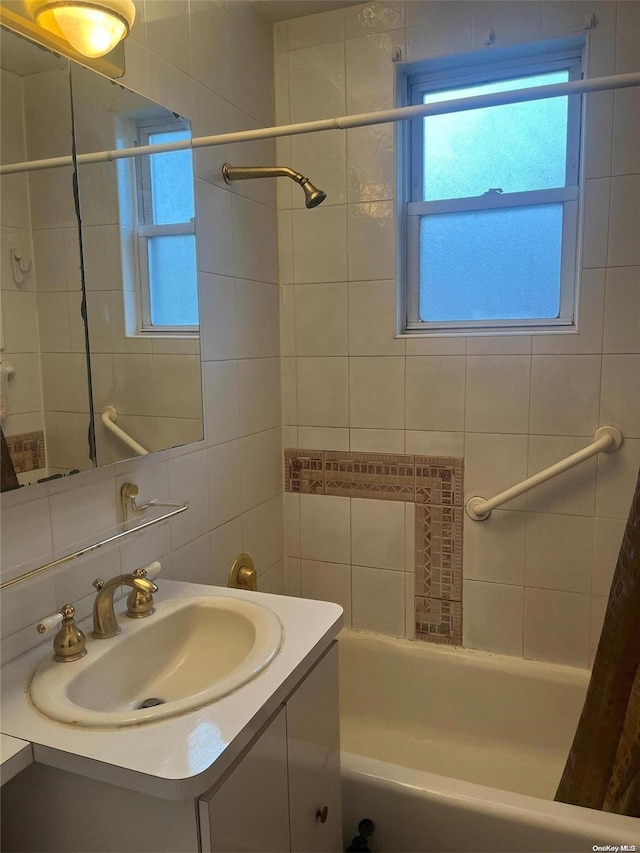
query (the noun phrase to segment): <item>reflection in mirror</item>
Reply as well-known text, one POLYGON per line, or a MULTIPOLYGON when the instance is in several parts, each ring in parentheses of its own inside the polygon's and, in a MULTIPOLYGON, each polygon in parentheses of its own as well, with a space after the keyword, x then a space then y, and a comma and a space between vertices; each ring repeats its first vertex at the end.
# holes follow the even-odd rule
MULTIPOLYGON (((2 490, 93 466, 89 442, 90 409, 84 322, 81 313, 82 292, 77 220, 73 192, 73 174, 71 167, 3 176, 0 180, 2 212, 1 235, 1 366, 0 421, 3 437, 2 490)), ((68 61, 3 28, 0 35, 2 164, 72 154, 72 135, 68 61)))
MULTIPOLYGON (((195 207, 191 150, 78 166, 79 198, 87 305, 98 465, 133 456, 131 449, 106 428, 100 417, 106 406, 115 407, 118 425, 146 450, 153 451, 200 440, 203 436, 195 240, 195 207)), ((157 144, 191 138, 189 121, 101 76, 75 64, 71 70, 76 144, 78 154, 140 145, 157 144)))

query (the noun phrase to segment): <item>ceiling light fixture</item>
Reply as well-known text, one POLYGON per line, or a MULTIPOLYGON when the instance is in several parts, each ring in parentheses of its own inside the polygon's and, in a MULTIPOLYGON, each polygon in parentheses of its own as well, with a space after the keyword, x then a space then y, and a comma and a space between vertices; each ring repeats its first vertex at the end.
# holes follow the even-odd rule
POLYGON ((96 58, 106 54, 128 35, 135 18, 135 8, 133 0, 99 0, 99 2, 85 2, 85 0, 27 0, 27 7, 37 25, 54 34, 65 39, 75 51, 87 57, 96 58))

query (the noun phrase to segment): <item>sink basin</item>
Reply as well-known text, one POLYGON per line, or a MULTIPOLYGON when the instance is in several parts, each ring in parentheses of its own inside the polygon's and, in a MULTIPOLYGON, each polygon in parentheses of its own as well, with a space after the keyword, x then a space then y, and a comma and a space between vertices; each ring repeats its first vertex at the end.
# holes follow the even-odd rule
POLYGON ((282 627, 276 615, 263 605, 237 598, 213 596, 175 599, 156 603, 156 614, 141 620, 128 619, 122 612, 118 617, 122 632, 117 638, 96 641, 87 635, 87 654, 82 660, 71 663, 57 663, 49 658, 38 667, 31 682, 30 694, 34 707, 55 720, 84 727, 118 727, 138 724, 181 714, 217 700, 252 680, 271 662, 279 650, 282 638, 282 627))

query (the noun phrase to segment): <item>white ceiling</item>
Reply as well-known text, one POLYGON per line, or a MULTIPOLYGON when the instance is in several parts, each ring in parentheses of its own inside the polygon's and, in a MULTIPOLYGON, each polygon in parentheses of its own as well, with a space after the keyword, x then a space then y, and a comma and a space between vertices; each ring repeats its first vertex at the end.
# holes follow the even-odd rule
POLYGON ((360 4, 352 0, 254 0, 254 4, 262 16, 273 22, 276 22, 332 10, 342 7, 360 4))

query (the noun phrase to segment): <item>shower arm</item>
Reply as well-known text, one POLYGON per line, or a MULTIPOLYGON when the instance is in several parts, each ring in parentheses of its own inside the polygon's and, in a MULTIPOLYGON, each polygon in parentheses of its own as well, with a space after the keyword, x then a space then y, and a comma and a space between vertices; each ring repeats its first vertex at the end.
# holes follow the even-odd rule
POLYGON ((308 178, 288 167, 267 167, 263 166, 249 167, 236 167, 229 164, 225 163, 222 168, 224 178, 227 183, 237 180, 245 180, 270 177, 288 177, 300 184, 308 181, 308 178))

